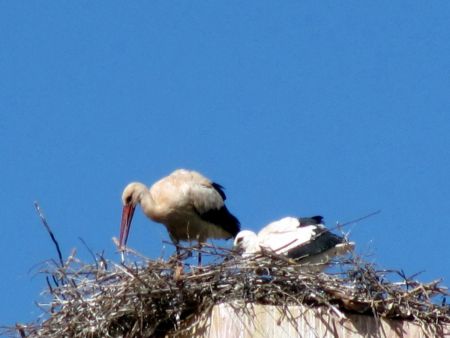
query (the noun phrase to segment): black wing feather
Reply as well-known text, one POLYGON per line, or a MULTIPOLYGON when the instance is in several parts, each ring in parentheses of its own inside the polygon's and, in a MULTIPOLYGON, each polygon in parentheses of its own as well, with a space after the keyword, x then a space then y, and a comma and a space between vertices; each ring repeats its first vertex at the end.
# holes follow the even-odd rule
POLYGON ((224 192, 224 187, 221 185, 217 183, 214 182, 213 181, 212 186, 220 195, 224 201, 226 200, 226 196, 224 192))
MULTIPOLYGON (((230 237, 235 237, 240 230, 240 222, 233 214, 232 215, 224 204, 220 209, 213 209, 206 211, 208 212, 201 213, 197 211, 198 214, 203 220, 213 224, 221 228, 230 234, 230 237)), ((224 201, 226 200, 226 196, 224 192, 224 187, 218 183, 212 182, 211 185, 219 194, 224 201)))
POLYGON ((323 217, 321 216, 313 216, 311 217, 302 217, 298 218, 300 225, 298 226, 302 227, 306 226, 313 225, 323 224, 323 217))
POLYGON ((213 209, 199 215, 202 219, 217 226, 221 228, 230 234, 230 237, 235 237, 240 230, 240 223, 238 219, 234 215, 230 213, 225 204, 222 208, 218 209, 213 209))
POLYGON ((287 252, 287 256, 291 258, 298 259, 319 254, 328 250, 334 247, 338 244, 344 243, 344 238, 340 236, 336 235, 332 233, 327 230, 323 231, 325 232, 320 233, 309 242, 300 246, 296 247, 292 249, 287 252))

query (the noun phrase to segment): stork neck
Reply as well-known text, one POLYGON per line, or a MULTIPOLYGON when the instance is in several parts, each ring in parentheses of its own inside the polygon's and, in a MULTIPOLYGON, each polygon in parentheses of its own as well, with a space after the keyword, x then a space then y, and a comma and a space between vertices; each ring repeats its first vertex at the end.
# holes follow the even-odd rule
POLYGON ((245 240, 244 246, 245 254, 249 254, 250 255, 258 253, 260 250, 260 244, 257 235, 254 233, 249 231, 245 240))
POLYGON ((145 193, 141 194, 140 199, 140 204, 143 211, 145 215, 146 215, 150 218, 155 221, 160 221, 162 216, 162 211, 159 205, 155 201, 152 196, 150 191, 146 190, 145 193))
POLYGON ((258 253, 261 249, 259 243, 259 242, 256 237, 249 243, 249 244, 247 248, 246 249, 246 253, 250 254, 254 254, 258 253))

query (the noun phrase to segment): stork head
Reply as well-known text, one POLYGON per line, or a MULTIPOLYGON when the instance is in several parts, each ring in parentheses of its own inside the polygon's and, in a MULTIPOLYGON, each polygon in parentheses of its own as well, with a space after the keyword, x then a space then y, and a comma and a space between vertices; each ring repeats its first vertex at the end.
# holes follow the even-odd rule
POLYGON ((234 241, 234 249, 244 257, 258 252, 260 248, 259 247, 257 235, 252 231, 247 230, 243 230, 238 233, 234 241))
POLYGON ((125 246, 127 241, 130 228, 136 205, 140 203, 142 195, 147 189, 147 187, 141 183, 134 182, 127 185, 122 194, 123 209, 122 214, 120 230, 120 237, 119 242, 121 248, 125 246))

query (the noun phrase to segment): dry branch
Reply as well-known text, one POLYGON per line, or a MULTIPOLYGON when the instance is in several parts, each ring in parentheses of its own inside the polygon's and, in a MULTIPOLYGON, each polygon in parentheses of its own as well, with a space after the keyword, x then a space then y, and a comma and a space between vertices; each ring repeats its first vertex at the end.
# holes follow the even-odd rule
MULTIPOLYGON (((298 304, 326 307, 340 318, 349 312, 363 313, 380 317, 415 321, 423 325, 431 325, 437 328, 450 322, 450 310, 448 305, 436 303, 436 296, 448 296, 446 288, 440 286, 438 281, 423 283, 407 278, 402 272, 381 270, 357 257, 348 257, 337 262, 335 268, 339 272, 314 274, 302 272, 302 265, 264 252, 257 257, 243 259, 236 256, 229 250, 215 247, 203 247, 202 252, 211 256, 214 263, 199 268, 186 265, 183 274, 174 280, 174 273, 179 265, 176 259, 168 260, 152 260, 137 254, 138 263, 117 264, 98 255, 95 264, 83 263, 73 256, 64 265, 54 264, 44 271, 56 281, 65 280, 52 286, 48 277, 48 289, 49 303, 40 305, 47 309, 47 318, 41 322, 28 325, 17 325, 17 332, 24 337, 137 337, 160 336, 178 329, 186 320, 207 310, 216 304, 238 300, 244 309, 246 303, 270 304, 285 307, 298 304), (403 276, 403 282, 395 283, 389 281, 388 276, 397 273, 403 276)), ((185 256, 198 248, 182 248, 185 256)))
POLYGON ((63 258, 60 248, 60 247, 48 223, 37 201, 35 201, 34 204, 36 210, 43 224, 50 236, 56 248, 60 264, 61 264, 62 267, 64 265, 63 258))

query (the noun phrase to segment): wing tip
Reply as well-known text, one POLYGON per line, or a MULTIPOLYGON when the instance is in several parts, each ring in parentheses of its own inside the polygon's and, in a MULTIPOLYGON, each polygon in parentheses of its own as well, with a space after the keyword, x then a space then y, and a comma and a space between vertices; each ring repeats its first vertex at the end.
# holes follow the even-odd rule
POLYGON ((241 228, 240 223, 237 217, 232 214, 224 204, 220 209, 214 209, 207 212, 199 215, 202 219, 213 224, 218 227, 219 227, 231 235, 229 238, 234 238, 239 232, 241 228))
POLYGON ((225 188, 221 185, 215 182, 212 182, 211 184, 212 186, 219 194, 224 201, 226 200, 226 195, 224 191, 225 188))

